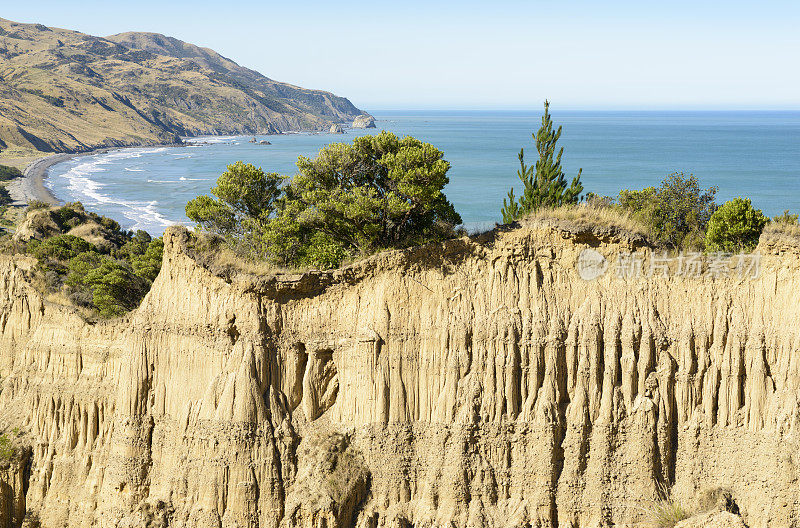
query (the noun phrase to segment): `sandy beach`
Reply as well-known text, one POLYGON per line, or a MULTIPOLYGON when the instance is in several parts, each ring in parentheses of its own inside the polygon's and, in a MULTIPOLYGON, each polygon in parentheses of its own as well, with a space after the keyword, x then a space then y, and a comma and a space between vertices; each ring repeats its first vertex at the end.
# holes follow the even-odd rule
MULTIPOLYGON (((101 154, 125 148, 139 148, 139 146, 132 146, 128 147, 106 147, 80 153, 63 153, 47 155, 32 161, 23 171, 23 177, 9 182, 7 188, 13 200, 13 206, 23 206, 34 200, 42 201, 51 204, 57 204, 63 201, 54 195, 44 184, 49 169, 54 165, 70 159, 83 156, 101 154)), ((155 145, 158 146, 183 146, 173 144, 155 145)))
POLYGON ((37 159, 29 164, 23 171, 23 177, 10 182, 8 186, 8 190, 13 200, 14 205, 24 205, 35 200, 46 202, 52 204, 60 203, 58 199, 45 187, 44 182, 48 169, 55 164, 66 160, 77 155, 75 154, 54 154, 37 159))

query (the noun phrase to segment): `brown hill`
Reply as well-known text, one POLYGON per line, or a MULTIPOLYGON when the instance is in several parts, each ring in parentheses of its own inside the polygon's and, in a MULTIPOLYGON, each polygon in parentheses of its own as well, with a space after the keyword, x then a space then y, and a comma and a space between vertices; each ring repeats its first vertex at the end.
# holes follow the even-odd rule
POLYGON ((0 149, 12 147, 50 152, 84 151, 97 147, 173 142, 181 135, 273 133, 292 130, 328 130, 332 123, 348 122, 361 113, 350 101, 327 92, 301 88, 272 80, 252 70, 243 67, 211 50, 155 33, 125 33, 104 38, 38 24, 23 24, 0 19, 0 149))

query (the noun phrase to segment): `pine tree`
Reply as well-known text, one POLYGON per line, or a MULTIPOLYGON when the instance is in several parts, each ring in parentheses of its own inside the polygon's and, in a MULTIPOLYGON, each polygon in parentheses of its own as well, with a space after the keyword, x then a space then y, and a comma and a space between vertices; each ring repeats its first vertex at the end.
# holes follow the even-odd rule
POLYGON ((513 188, 509 192, 501 211, 505 223, 513 222, 521 216, 545 207, 556 207, 568 204, 577 204, 580 200, 583 187, 580 181, 582 170, 581 168, 568 187, 566 177, 561 167, 562 147, 556 152, 556 145, 562 131, 561 125, 555 132, 549 110, 549 101, 544 102, 545 109, 540 129, 533 136, 539 156, 535 166, 526 166, 524 159, 524 148, 519 152, 520 169, 516 172, 523 185, 523 192, 517 203, 513 188))

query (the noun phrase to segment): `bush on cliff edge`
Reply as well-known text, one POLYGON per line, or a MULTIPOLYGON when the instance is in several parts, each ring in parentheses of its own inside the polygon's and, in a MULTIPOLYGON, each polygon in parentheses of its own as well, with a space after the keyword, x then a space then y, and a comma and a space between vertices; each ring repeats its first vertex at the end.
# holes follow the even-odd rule
POLYGON ((147 292, 160 269, 163 251, 163 241, 140 230, 135 232, 123 230, 116 221, 84 210, 83 206, 76 202, 61 207, 32 209, 17 231, 19 236, 12 246, 37 258, 36 270, 44 291, 49 294, 57 295, 93 315, 105 318, 119 316, 136 307, 147 292))
POLYGON ((759 238, 765 226, 770 221, 760 210, 754 209, 750 199, 738 197, 725 203, 713 214, 709 221, 706 237, 706 250, 713 252, 725 252, 750 251, 758 244, 759 238))
POLYGON ((450 165, 439 150, 410 136, 401 138, 385 131, 373 136, 357 137, 352 144, 336 143, 325 146, 314 159, 299 157, 297 164, 299 172, 291 178, 270 173, 241 162, 229 166, 212 190, 214 197, 200 196, 187 203, 186 214, 202 229, 222 237, 242 255, 270 261, 281 266, 300 267, 335 268, 348 256, 358 256, 389 248, 401 248, 453 237, 461 218, 443 193, 450 165))

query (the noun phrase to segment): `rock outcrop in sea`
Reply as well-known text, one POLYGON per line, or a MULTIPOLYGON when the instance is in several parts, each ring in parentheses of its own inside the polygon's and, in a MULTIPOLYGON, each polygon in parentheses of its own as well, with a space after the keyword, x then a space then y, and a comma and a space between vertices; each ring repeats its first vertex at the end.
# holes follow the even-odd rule
POLYGON ((336 123, 332 124, 329 130, 330 135, 331 134, 345 134, 344 130, 340 124, 336 123))
MULTIPOLYGON (((171 227, 165 234, 163 269, 139 308, 119 319, 88 324, 73 309, 46 300, 29 282, 34 261, 26 256, 0 256, 0 422, 19 448, 0 473, 3 492, 0 515, 7 524, 26 512, 44 527, 129 526, 211 527, 584 526, 628 526, 647 520, 647 507, 665 486, 687 504, 708 490, 724 488, 747 526, 795 526, 800 515, 798 428, 800 424, 800 242, 761 238, 759 276, 617 277, 613 272, 585 281, 575 269, 579 254, 589 248, 613 263, 619 255, 632 255, 646 266, 655 255, 643 240, 612 229, 599 231, 551 221, 406 250, 385 252, 337 271, 261 276, 212 268, 195 249, 189 231, 171 227)), ((707 514, 722 523, 733 514, 707 514)))
POLYGON ((354 119, 352 124, 352 128, 362 129, 375 128, 375 121, 372 116, 367 114, 363 114, 358 116, 354 119))

